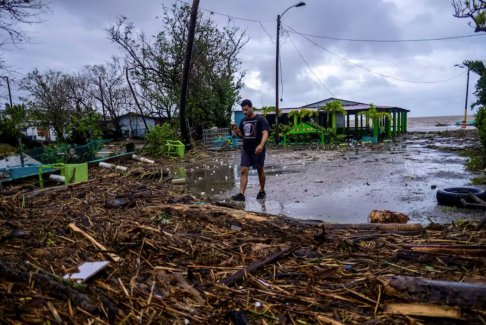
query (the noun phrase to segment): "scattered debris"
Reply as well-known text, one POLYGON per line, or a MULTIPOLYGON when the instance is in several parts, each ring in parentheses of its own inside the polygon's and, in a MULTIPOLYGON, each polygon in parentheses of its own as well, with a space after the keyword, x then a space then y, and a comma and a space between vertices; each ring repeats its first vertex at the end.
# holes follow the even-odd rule
POLYGON ((60 175, 55 174, 51 174, 50 176, 49 174, 49 179, 56 182, 61 183, 65 183, 65 177, 60 175))
POLYGON ((128 171, 128 167, 118 165, 114 165, 114 164, 104 162, 100 162, 98 167, 110 169, 114 169, 121 172, 126 172, 128 171))
POLYGON ((484 318, 485 296, 486 230, 478 228, 476 223, 466 222, 430 227, 409 223, 330 224, 314 221, 306 221, 240 210, 237 206, 212 204, 185 194, 183 187, 160 181, 162 174, 160 166, 137 166, 129 161, 129 172, 121 176, 109 169, 95 168, 90 182, 58 187, 54 190, 16 193, 13 187, 0 197, 0 315, 6 324, 57 322, 75 324, 98 323, 227 324, 231 322, 238 325, 283 323, 292 324, 434 324, 441 322, 481 323, 484 318), (63 279, 85 261, 100 261, 108 258, 115 263, 86 284, 63 279), (124 208, 113 208, 125 202, 124 208))
POLYGON ((370 223, 395 223, 404 224, 408 222, 409 218, 406 214, 392 211, 388 210, 373 210, 369 215, 369 219, 370 223))
POLYGON ((78 267, 79 272, 75 273, 71 273, 64 276, 64 279, 71 280, 73 280, 77 282, 85 282, 107 266, 111 262, 107 261, 99 261, 97 262, 85 262, 78 267))
POLYGON ((132 157, 132 159, 142 162, 144 162, 150 164, 155 164, 155 161, 147 158, 143 157, 133 154, 132 157))
POLYGON ((175 178, 177 179, 172 179, 171 183, 175 185, 182 185, 186 184, 186 179, 184 178, 175 178))

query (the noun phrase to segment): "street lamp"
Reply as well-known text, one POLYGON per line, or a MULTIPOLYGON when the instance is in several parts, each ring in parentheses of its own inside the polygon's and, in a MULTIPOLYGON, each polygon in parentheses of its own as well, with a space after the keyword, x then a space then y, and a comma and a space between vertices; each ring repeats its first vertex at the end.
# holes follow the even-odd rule
POLYGON ((462 123, 462 128, 466 128, 467 126, 467 115, 468 101, 468 97, 469 89, 468 91, 469 85, 469 80, 470 70, 469 65, 463 65, 455 64, 455 67, 463 68, 467 68, 467 80, 466 91, 465 106, 464 119, 462 123))
POLYGON ((279 45, 280 31, 281 23, 281 19, 286 12, 292 8, 296 7, 301 7, 306 5, 306 3, 301 1, 296 4, 289 7, 281 14, 277 16, 277 24, 276 47, 276 76, 275 99, 275 126, 276 124, 275 133, 275 140, 277 145, 279 142, 278 126, 279 104, 279 50, 280 52, 279 45))

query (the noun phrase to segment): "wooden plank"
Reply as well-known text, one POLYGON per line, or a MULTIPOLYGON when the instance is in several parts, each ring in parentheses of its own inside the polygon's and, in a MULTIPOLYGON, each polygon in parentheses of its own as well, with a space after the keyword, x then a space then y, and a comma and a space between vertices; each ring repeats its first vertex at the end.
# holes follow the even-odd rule
POLYGON ((461 319, 461 312, 460 308, 440 305, 426 304, 404 303, 391 303, 385 305, 383 313, 408 315, 429 317, 442 318, 461 319))

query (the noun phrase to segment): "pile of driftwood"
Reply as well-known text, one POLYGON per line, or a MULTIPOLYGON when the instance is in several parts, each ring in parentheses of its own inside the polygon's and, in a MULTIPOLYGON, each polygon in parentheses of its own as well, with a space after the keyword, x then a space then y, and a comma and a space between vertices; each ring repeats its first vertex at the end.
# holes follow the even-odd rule
POLYGON ((108 170, 91 170, 92 179, 86 183, 38 192, 17 188, 7 189, 0 197, 0 312, 2 323, 13 324, 37 323, 110 324, 116 323, 159 324, 230 324, 323 324, 456 323, 459 319, 470 324, 486 321, 486 242, 485 231, 467 223, 423 227, 415 224, 383 224, 341 225, 307 222, 247 212, 230 207, 201 202, 165 181, 161 171, 131 168, 130 173, 121 175, 108 170), (81 283, 70 280, 66 275, 75 273, 80 264, 107 260, 108 265, 81 283))

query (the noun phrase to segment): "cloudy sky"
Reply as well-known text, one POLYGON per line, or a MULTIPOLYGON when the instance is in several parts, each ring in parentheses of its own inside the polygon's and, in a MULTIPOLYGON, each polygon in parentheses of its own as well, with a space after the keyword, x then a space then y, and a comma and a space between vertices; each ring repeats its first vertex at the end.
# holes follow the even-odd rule
MULTIPOLYGON (((295 107, 333 96, 339 98, 384 105, 393 105, 410 109, 412 116, 460 115, 463 111, 466 81, 465 71, 453 66, 467 59, 486 59, 486 36, 444 41, 387 43, 339 41, 312 37, 308 40, 297 34, 283 31, 281 39, 281 50, 284 92, 281 107, 295 107), (309 65, 309 69, 297 50, 309 65)), ((141 1, 123 0, 49 0, 50 10, 43 18, 46 22, 25 27, 32 39, 32 43, 4 50, 4 56, 9 66, 15 70, 17 79, 35 68, 42 70, 52 69, 73 72, 87 64, 105 63, 114 55, 120 55, 119 49, 107 37, 106 28, 120 16, 127 16, 139 29, 153 35, 162 27, 156 18, 161 12, 162 4, 171 5, 173 0, 145 0, 141 1)), ((435 38, 473 34, 473 29, 467 25, 468 21, 453 18, 450 1, 440 0, 306 0, 306 6, 289 10, 283 18, 284 28, 310 34, 353 39, 386 39, 393 40, 435 38)), ((212 18, 221 26, 227 25, 229 18, 218 13, 260 21, 261 23, 232 18, 229 22, 247 31, 250 41, 241 53, 242 67, 246 72, 245 85, 240 96, 252 99, 255 106, 275 105, 275 43, 276 15, 297 2, 292 0, 200 0, 200 6, 208 16, 213 11, 212 18)), ((471 74, 472 89, 478 77, 471 74)), ((470 102, 474 100, 471 88, 470 102)))

